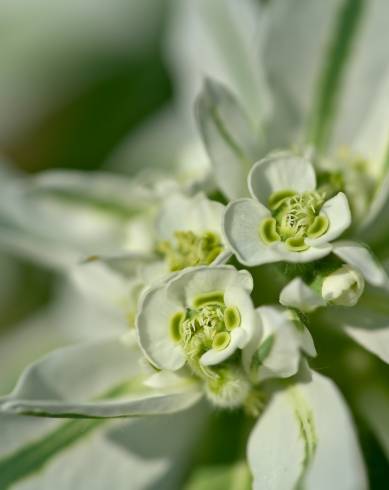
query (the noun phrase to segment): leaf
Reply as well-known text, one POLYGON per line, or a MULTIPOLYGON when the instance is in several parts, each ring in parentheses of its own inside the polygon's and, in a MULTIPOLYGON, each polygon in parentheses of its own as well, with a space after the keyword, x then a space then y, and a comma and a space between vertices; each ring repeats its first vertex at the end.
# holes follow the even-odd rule
POLYGON ((65 172, 54 171, 41 174, 36 178, 11 177, 0 181, 0 244, 15 253, 27 256, 52 267, 61 268, 74 264, 83 256, 122 248, 128 241, 129 223, 135 216, 144 215, 156 201, 155 193, 143 185, 115 175, 100 173, 92 174, 77 172, 65 172))
POLYGON ((146 488, 155 490, 177 488, 189 464, 193 449, 203 428, 208 412, 204 404, 199 404, 178 414, 135 419, 128 421, 84 420, 75 420, 64 422, 28 417, 0 416, 0 488, 5 489, 15 486, 24 490, 51 488, 62 490, 87 488, 92 485, 95 490, 102 490, 111 487, 117 490, 127 490, 130 481, 132 490, 142 490, 146 488))
POLYGON ((110 338, 102 340, 59 349, 27 368, 14 390, 9 396, 0 399, 0 412, 19 414, 26 414, 53 417, 87 418, 94 417, 116 417, 146 415, 174 412, 186 408, 196 402, 201 396, 196 385, 183 379, 181 383, 164 390, 155 390, 146 387, 143 383, 149 373, 145 372, 141 364, 142 356, 136 344, 130 340, 110 338))
POLYGON ((204 77, 215 79, 224 84, 236 94, 242 102, 244 109, 254 122, 263 121, 268 108, 268 89, 266 85, 262 66, 258 59, 258 34, 261 22, 262 10, 255 0, 241 0, 238 5, 234 0, 199 0, 195 2, 179 0, 175 2, 168 42, 167 52, 173 71, 173 77, 178 89, 178 107, 184 114, 186 121, 192 116, 193 103, 201 87, 204 77))
POLYGON ((289 386, 275 394, 264 414, 258 421, 250 436, 248 447, 248 459, 254 478, 253 490, 289 490, 295 488, 303 488, 307 490, 325 490, 329 488, 336 490, 352 489, 357 490, 368 489, 363 462, 351 418, 347 408, 335 385, 329 380, 318 374, 313 372, 312 379, 289 386))
POLYGON ((332 38, 330 42, 325 60, 323 64, 321 74, 317 85, 315 99, 312 109, 308 138, 320 151, 326 148, 331 137, 338 103, 341 93, 343 77, 348 62, 353 52, 355 39, 363 11, 365 0, 346 0, 342 5, 339 10, 334 23, 332 38))
POLYGON ((389 316, 388 299, 387 294, 378 294, 378 292, 366 291, 362 297, 358 305, 352 308, 331 308, 326 314, 327 321, 330 321, 333 325, 337 325, 341 328, 351 337, 363 347, 377 356, 384 362, 389 363, 389 316))
POLYGON ((220 188, 228 198, 232 199, 248 195, 247 182, 247 176, 252 164, 262 155, 258 149, 260 137, 260 133, 253 127, 234 96, 228 89, 218 82, 208 79, 205 83, 196 103, 196 112, 197 120, 203 140, 213 165, 216 181, 220 188))

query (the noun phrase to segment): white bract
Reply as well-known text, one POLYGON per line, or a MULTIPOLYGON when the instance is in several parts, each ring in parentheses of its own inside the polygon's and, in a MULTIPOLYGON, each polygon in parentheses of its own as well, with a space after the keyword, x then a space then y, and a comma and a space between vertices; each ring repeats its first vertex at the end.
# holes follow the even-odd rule
POLYGON ((306 284, 302 278, 296 277, 283 288, 280 294, 279 300, 282 305, 300 310, 309 313, 320 307, 330 304, 345 306, 355 306, 364 292, 365 282, 376 288, 380 288, 383 292, 388 291, 389 285, 389 278, 383 266, 379 263, 365 246, 354 242, 346 241, 338 241, 333 244, 333 254, 343 262, 329 270, 323 275, 318 274, 315 279, 320 287, 306 284))
POLYGON ((321 295, 326 302, 342 306, 352 306, 356 305, 364 290, 364 279, 361 273, 348 265, 344 265, 324 278, 321 291, 321 295))
POLYGON ((272 378, 286 378, 295 375, 298 371, 301 359, 303 353, 309 356, 316 356, 316 350, 311 336, 308 330, 298 317, 292 311, 274 306, 262 306, 256 310, 262 328, 261 335, 256 338, 244 352, 244 361, 252 376, 252 379, 257 382, 272 378))
POLYGON ((252 199, 241 199, 230 203, 227 207, 224 219, 224 233, 231 248, 242 263, 250 266, 280 261, 305 263, 322 258, 329 254, 333 248, 331 242, 341 235, 351 224, 351 214, 346 196, 341 191, 329 199, 324 191, 317 189, 315 172, 310 162, 302 158, 277 154, 264 159, 255 164, 249 174, 248 183, 252 199))

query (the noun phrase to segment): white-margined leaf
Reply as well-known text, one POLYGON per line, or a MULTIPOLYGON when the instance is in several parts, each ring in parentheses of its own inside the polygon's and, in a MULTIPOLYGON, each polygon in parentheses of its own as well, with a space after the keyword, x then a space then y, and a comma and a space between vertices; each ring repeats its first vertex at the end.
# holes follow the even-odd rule
POLYGON ((316 373, 312 373, 312 378, 288 387, 275 394, 264 414, 260 418, 250 436, 248 447, 248 459, 254 478, 253 490, 290 490, 296 488, 303 488, 307 490, 367 490, 367 482, 364 466, 350 414, 341 396, 332 381, 316 373))
POLYGON ((260 139, 260 132, 248 118, 235 97, 225 86, 213 80, 207 79, 197 100, 196 107, 197 120, 203 140, 213 165, 216 181, 226 196, 232 199, 248 195, 247 182, 247 175, 253 163, 262 156, 259 149, 260 139))
POLYGON ((21 377, 13 392, 8 396, 0 399, 0 412, 20 414, 30 414, 53 417, 118 417, 176 412, 191 405, 201 397, 197 385, 185 379, 179 384, 164 390, 157 390, 146 387, 143 382, 150 373, 145 372, 141 352, 130 334, 128 337, 106 339, 64 348, 55 351, 29 367, 21 377))

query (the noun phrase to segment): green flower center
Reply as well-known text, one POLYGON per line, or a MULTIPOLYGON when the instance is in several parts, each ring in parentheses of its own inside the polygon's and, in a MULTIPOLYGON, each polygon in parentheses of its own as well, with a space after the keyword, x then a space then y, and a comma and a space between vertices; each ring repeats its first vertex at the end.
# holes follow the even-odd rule
POLYGON ((269 245, 279 241, 285 242, 288 249, 295 252, 304 251, 310 247, 304 242, 306 238, 317 238, 322 235, 328 230, 329 222, 327 217, 323 214, 319 214, 322 206, 325 201, 325 193, 311 192, 299 193, 289 190, 284 190, 273 193, 269 199, 269 207, 273 216, 264 219, 260 224, 259 229, 259 236, 265 244, 269 245))
POLYGON ((191 231, 177 231, 174 236, 174 240, 160 242, 157 247, 157 252, 163 255, 171 272, 181 270, 191 266, 210 265, 223 250, 223 246, 220 238, 215 232, 207 232, 197 235, 191 231))
POLYGON ((189 364, 195 372, 199 372, 200 375, 209 376, 209 369, 202 366, 199 361, 202 355, 210 349, 223 350, 231 343, 231 331, 240 326, 241 322, 241 316, 239 310, 234 306, 229 306, 225 305, 223 292, 214 291, 197 297, 193 303, 193 308, 188 308, 184 311, 180 311, 176 313, 171 317, 169 325, 169 333, 173 341, 181 345, 186 355, 189 364))

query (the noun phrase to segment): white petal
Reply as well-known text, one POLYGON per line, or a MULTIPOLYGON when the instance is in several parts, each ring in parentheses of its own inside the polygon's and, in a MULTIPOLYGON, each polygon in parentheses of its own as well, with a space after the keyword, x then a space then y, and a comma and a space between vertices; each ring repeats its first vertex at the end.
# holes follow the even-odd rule
POLYGON ((274 339, 270 352, 259 367, 257 375, 261 380, 273 377, 288 377, 294 375, 298 369, 301 357, 301 350, 306 349, 310 355, 315 355, 316 353, 311 336, 308 330, 302 326, 301 330, 291 321, 288 311, 278 307, 271 307, 265 306, 257 309, 262 321, 263 331, 262 344, 271 334, 274 339))
POLYGON ((202 233, 208 231, 212 231, 216 233, 220 236, 224 207, 221 203, 207 199, 204 194, 199 194, 193 197, 187 197, 181 194, 176 194, 169 197, 163 204, 159 215, 157 219, 157 229, 160 240, 172 240, 176 231, 191 231, 195 233, 202 233))
POLYGON ((258 202, 252 199, 241 199, 232 202, 227 206, 224 217, 223 227, 225 236, 229 246, 235 254, 240 262, 248 266, 257 265, 274 262, 281 260, 278 254, 273 249, 273 247, 265 245, 259 237, 259 225, 263 219, 270 216, 270 211, 258 202))
POLYGON ((279 300, 282 305, 298 309, 303 312, 311 312, 321 306, 325 306, 325 302, 319 294, 318 294, 311 288, 300 278, 296 277, 282 289, 279 300))
POLYGON ((356 242, 348 241, 340 241, 333 243, 333 253, 350 265, 359 270, 366 280, 366 281, 375 286, 384 287, 389 288, 389 278, 385 270, 373 256, 368 248, 356 242))
POLYGON ((312 373, 312 380, 295 385, 277 393, 251 433, 248 445, 248 459, 254 478, 253 490, 288 490, 301 486, 310 490, 326 490, 330 488, 336 490, 367 490, 367 481, 364 466, 353 424, 347 407, 333 382, 316 373, 312 373))
POLYGON ((231 339, 229 344, 224 350, 219 350, 211 349, 204 353, 200 359, 201 363, 206 366, 214 365, 218 364, 222 362, 232 355, 238 348, 240 348, 247 343, 247 332, 239 327, 234 329, 231 333, 231 339))
POLYGON ((185 362, 185 357, 182 348, 171 339, 169 333, 169 323, 173 315, 180 311, 184 311, 184 304, 167 296, 167 286, 163 283, 147 290, 141 299, 138 310, 139 312, 136 322, 138 336, 140 344, 146 356, 153 364, 159 368, 171 370, 176 370, 183 366, 185 362))
POLYGON ((178 274, 169 282, 168 291, 168 297, 175 301, 187 306, 191 306, 195 298, 199 295, 214 291, 219 291, 224 292, 230 286, 234 285, 243 289, 250 293, 253 287, 253 282, 252 277, 249 272, 244 270, 238 271, 233 267, 228 265, 220 266, 196 267, 187 269, 183 272, 178 274))
POLYGON ((326 216, 329 221, 329 227, 326 233, 319 237, 314 239, 306 239, 306 243, 315 247, 330 242, 340 236, 350 225, 352 220, 351 213, 347 198, 344 193, 340 192, 332 198, 325 202, 321 209, 320 213, 326 216))
POLYGON ((259 161, 254 165, 250 172, 248 179, 250 194, 265 206, 267 206, 269 198, 273 192, 285 190, 291 190, 300 193, 307 191, 313 191, 316 187, 316 177, 314 169, 310 162, 302 158, 291 156, 278 156, 272 156, 259 161))

